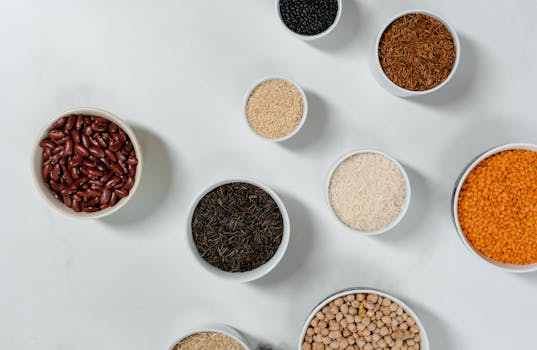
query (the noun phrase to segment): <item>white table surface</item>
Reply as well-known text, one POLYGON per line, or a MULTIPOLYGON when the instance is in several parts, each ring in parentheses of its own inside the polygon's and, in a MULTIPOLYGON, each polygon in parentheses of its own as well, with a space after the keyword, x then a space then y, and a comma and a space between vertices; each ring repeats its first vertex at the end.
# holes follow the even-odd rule
POLYGON ((319 43, 304 43, 281 29, 271 0, 162 0, 73 0, 5 0, 0 3, 0 80, 2 184, 0 251, 0 349, 78 349, 164 349, 185 330, 205 323, 222 322, 236 327, 254 339, 280 350, 295 350, 304 319, 315 304, 330 293, 351 286, 368 286, 387 290, 410 304, 425 324, 434 350, 463 349, 535 349, 537 274, 515 275, 493 269, 468 253, 458 239, 450 219, 450 197, 455 179, 466 162, 488 147, 510 141, 536 141, 537 1, 491 2, 482 0, 416 1, 344 0, 344 14, 338 29, 319 43), (146 170, 139 192, 125 208, 107 219, 86 222, 73 220, 51 209, 38 194, 29 172, 31 149, 41 128, 57 113, 75 106, 92 106, 110 110, 134 126, 144 145, 146 170), (287 256, 270 275, 254 283, 236 284, 214 278, 197 265, 185 243, 185 214, 194 194, 210 182, 230 176, 245 176, 265 182, 279 193, 287 205, 292 221, 292 237, 287 256), (460 70, 450 86, 434 96, 411 100, 392 97, 375 83, 367 65, 368 49, 380 26, 396 12, 421 6, 444 15, 460 33, 463 48, 460 70), (328 167, 343 151, 372 147, 392 154, 407 166, 414 190, 410 211, 398 229, 376 239, 349 233, 331 217, 322 194, 328 167), (303 130, 292 141, 277 145, 257 138, 247 131, 241 112, 244 92, 254 80, 272 73, 290 77, 305 87, 310 103, 310 114, 303 130))

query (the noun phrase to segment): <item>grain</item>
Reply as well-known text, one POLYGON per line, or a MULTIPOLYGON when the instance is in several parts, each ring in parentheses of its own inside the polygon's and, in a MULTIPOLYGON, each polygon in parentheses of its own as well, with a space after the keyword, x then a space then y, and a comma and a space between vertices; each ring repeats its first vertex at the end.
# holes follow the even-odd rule
POLYGON ((186 338, 181 341, 175 346, 174 350, 245 350, 237 341, 230 337, 226 335, 220 333, 212 332, 202 332, 190 336, 186 338))
POLYGON ((358 153, 345 159, 337 166, 332 175, 329 186, 329 198, 331 207, 338 218, 346 225, 356 230, 367 232, 379 230, 391 224, 399 215, 403 207, 406 196, 406 184, 404 176, 398 166, 390 159, 382 155, 374 153, 358 153))
POLYGON ((444 24, 430 16, 415 13, 403 16, 394 21, 384 32, 379 43, 378 54, 381 67, 388 78, 397 85, 405 89, 415 91, 422 91, 432 89, 445 81, 451 72, 455 63, 456 55, 456 47, 451 33, 444 24))
POLYGON ((191 224, 193 240, 201 257, 210 264, 226 272, 244 272, 253 270, 268 262, 274 255, 282 242, 284 225, 282 213, 274 199, 266 191, 249 183, 233 182, 218 187, 205 195, 199 202, 194 211, 191 224))
POLYGON ((259 85, 253 90, 248 99, 246 109, 246 113, 248 122, 253 131, 262 136, 271 139, 278 139, 290 135, 299 125, 303 117, 304 103, 302 95, 295 85, 283 79, 272 79, 264 82, 259 85))
POLYGON ((475 249, 484 255, 496 261, 513 264, 522 265, 537 263, 537 152, 522 150, 510 150, 498 153, 487 158, 478 164, 469 174, 463 184, 458 199, 458 216, 463 233, 475 249))

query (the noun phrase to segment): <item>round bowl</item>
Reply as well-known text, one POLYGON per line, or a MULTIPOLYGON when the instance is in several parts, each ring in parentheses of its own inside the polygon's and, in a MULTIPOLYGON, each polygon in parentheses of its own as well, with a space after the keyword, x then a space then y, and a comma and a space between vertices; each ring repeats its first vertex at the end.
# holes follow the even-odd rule
POLYGON ((275 192, 267 186, 259 182, 250 179, 238 178, 229 179, 218 181, 208 186, 197 195, 190 206, 187 216, 186 225, 186 229, 188 245, 193 255, 203 268, 216 276, 227 280, 239 282, 249 282, 260 278, 272 271, 282 259, 288 247, 290 234, 290 222, 287 210, 283 202, 275 192), (200 200, 207 194, 219 186, 236 182, 241 182, 250 184, 259 187, 269 194, 273 198, 282 214, 284 228, 282 240, 276 252, 269 261, 255 269, 243 272, 230 272, 224 271, 210 264, 201 257, 195 244, 192 234, 192 218, 195 210, 200 200))
POLYGON ((537 263, 526 265, 521 265, 509 264, 496 261, 484 255, 475 249, 466 237, 459 222, 458 211, 458 202, 461 189, 467 177, 477 165, 487 158, 502 151, 519 149, 537 152, 537 145, 522 143, 512 143, 495 147, 482 153, 471 161, 463 170, 457 179, 453 193, 451 211, 453 223, 454 223, 458 236, 463 244, 473 256, 475 256, 489 265, 505 271, 517 273, 524 273, 537 271, 537 263))
POLYGON ((279 76, 267 76, 257 81, 250 87, 245 95, 243 103, 243 109, 244 119, 249 130, 256 136, 264 140, 267 140, 275 142, 281 142, 289 139, 298 133, 303 126, 306 120, 308 112, 308 103, 306 95, 303 89, 297 84, 293 81, 289 79, 279 76), (251 127, 248 121, 247 110, 248 101, 250 96, 255 89, 256 88, 263 83, 271 80, 284 80, 290 83, 295 86, 301 95, 303 102, 303 112, 302 117, 298 125, 293 132, 287 135, 280 138, 275 138, 275 139, 266 137, 255 132, 251 127))
POLYGON ((372 51, 371 66, 373 74, 378 83, 386 90, 396 96, 403 97, 407 97, 418 96, 432 93, 444 87, 453 77, 458 67, 460 59, 460 44, 458 35, 451 25, 441 16, 431 11, 419 9, 408 10, 398 14, 390 19, 381 29, 378 34, 372 51), (455 61, 452 69, 449 75, 442 83, 435 87, 424 91, 415 91, 406 89, 399 86, 390 80, 386 75, 380 63, 378 52, 379 47, 382 36, 387 28, 396 20, 408 14, 423 14, 434 18, 442 23, 450 32, 453 38, 456 51, 455 61))
POLYGON ((117 211, 125 205, 134 195, 139 186, 141 180, 143 165, 142 151, 138 140, 133 130, 124 122, 112 113, 96 108, 83 107, 81 108, 75 108, 64 112, 53 118, 41 132, 38 137, 32 152, 32 173, 34 182, 43 198, 49 203, 51 207, 68 216, 79 219, 95 219, 107 216, 117 211), (55 198, 50 191, 45 185, 41 177, 42 161, 42 148, 38 145, 47 135, 48 132, 52 129, 55 122, 59 119, 72 114, 77 114, 101 117, 110 120, 119 126, 128 136, 135 150, 138 161, 134 184, 130 191, 128 196, 119 200, 116 205, 99 211, 90 213, 82 212, 76 212, 55 198))
POLYGON ((375 150, 358 150, 349 152, 338 158, 338 159, 332 166, 326 181, 325 188, 325 198, 330 211, 335 219, 346 228, 355 232, 368 236, 373 236, 381 234, 391 230, 402 220, 406 213, 410 204, 411 196, 411 187, 408 175, 401 163, 391 156, 383 152, 375 150), (330 202, 330 183, 334 172, 339 165, 345 160, 351 156, 366 153, 371 153, 381 155, 394 162, 402 174, 405 182, 406 192, 405 200, 398 216, 387 226, 374 231, 363 231, 357 230, 345 224, 336 214, 330 202))
POLYGON ((184 335, 178 338, 167 350, 174 350, 175 346, 185 339, 195 334, 206 332, 210 332, 219 333, 227 336, 233 339, 239 343, 245 350, 253 350, 249 343, 243 335, 237 330, 229 326, 221 324, 217 324, 213 325, 210 325, 199 328, 188 332, 184 335))
POLYGON ((311 41, 319 39, 329 34, 336 27, 340 20, 342 13, 342 0, 338 0, 338 11, 335 19, 331 26, 324 31, 318 34, 314 35, 303 35, 295 32, 288 28, 283 19, 281 15, 280 8, 280 0, 275 0, 275 6, 276 12, 279 22, 286 31, 292 35, 302 40, 307 41, 311 41))
POLYGON ((299 340, 298 346, 297 350, 302 350, 302 345, 306 332, 317 312, 318 312, 327 304, 338 298, 346 296, 350 294, 376 294, 384 298, 387 298, 400 305, 405 312, 413 318, 420 330, 420 335, 421 339, 420 346, 420 350, 430 350, 429 340, 425 329, 420 320, 411 308, 401 300, 385 292, 371 288, 353 287, 355 288, 350 288, 339 291, 329 296, 323 300, 314 308, 305 321, 299 340))

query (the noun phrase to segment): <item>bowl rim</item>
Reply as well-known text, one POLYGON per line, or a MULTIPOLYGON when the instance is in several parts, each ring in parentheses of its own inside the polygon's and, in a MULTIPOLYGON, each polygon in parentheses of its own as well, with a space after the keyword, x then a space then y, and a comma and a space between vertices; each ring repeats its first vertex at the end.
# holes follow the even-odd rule
POLYGON ((305 123, 308 113, 308 103, 306 94, 302 87, 294 81, 285 77, 277 75, 270 75, 262 78, 258 80, 253 84, 249 87, 243 99, 243 112, 244 120, 249 130, 256 136, 261 139, 271 141, 276 143, 288 140, 297 134, 302 128, 305 123), (251 126, 248 120, 247 108, 249 99, 251 95, 256 88, 263 83, 272 80, 283 80, 288 82, 292 84, 299 92, 302 98, 303 102, 303 111, 301 119, 299 123, 295 129, 289 134, 285 136, 278 138, 269 138, 255 132, 251 126))
POLYGON ((418 9, 405 10, 393 16, 386 22, 378 33, 376 38, 374 47, 375 49, 375 57, 374 64, 376 68, 380 73, 381 79, 400 94, 402 95, 417 96, 429 94, 439 90, 450 82, 458 68, 460 60, 460 42, 458 34, 448 21, 442 16, 435 12, 428 10, 418 8, 418 9), (447 78, 440 84, 428 90, 418 91, 411 90, 401 87, 393 82, 386 74, 381 66, 378 51, 382 37, 387 28, 396 20, 408 14, 421 14, 430 16, 441 22, 450 32, 453 38, 456 51, 455 61, 451 70, 447 78))
POLYGON ((253 350, 249 344, 242 334, 238 330, 233 327, 223 324, 212 324, 201 327, 196 328, 188 331, 169 346, 167 350, 174 350, 175 346, 179 344, 183 340, 193 335, 200 333, 209 332, 218 333, 229 337, 238 342, 242 346, 244 350, 253 350))
POLYGON ((317 312, 333 300, 352 294, 375 294, 385 298, 387 298, 397 303, 402 307, 404 311, 412 317, 420 329, 420 335, 421 339, 420 344, 420 349, 426 350, 430 350, 430 346, 426 330, 418 316, 416 314, 405 302, 389 293, 382 290, 368 287, 352 287, 344 289, 335 292, 326 297, 315 306, 309 314, 304 323, 298 342, 298 350, 302 350, 302 345, 306 332, 317 312))
POLYGON ((258 181, 242 177, 231 177, 213 182, 206 186, 195 196, 190 205, 187 213, 186 226, 186 234, 187 244, 191 251, 195 259, 205 270, 218 277, 231 281, 242 282, 240 283, 250 282, 261 278, 273 270, 281 261, 287 250, 290 238, 290 220, 285 205, 279 196, 268 186, 258 181), (224 271, 210 264, 201 257, 192 237, 192 218, 195 210, 200 200, 209 192, 220 186, 238 182, 247 183, 260 188, 269 194, 276 203, 282 215, 284 227, 282 240, 279 247, 271 258, 264 264, 252 270, 243 272, 230 272, 224 271))
POLYGON ((333 23, 327 29, 320 33, 313 35, 303 35, 295 32, 290 29, 285 23, 281 15, 280 8, 280 0, 275 0, 275 8, 278 19, 280 24, 284 27, 287 32, 300 39, 306 41, 313 41, 321 38, 326 36, 333 31, 339 22, 341 18, 342 14, 343 0, 337 0, 338 4, 338 11, 335 18, 333 23))
POLYGON ((348 230, 366 236, 376 236, 387 232, 391 230, 400 223, 407 212, 410 204, 412 194, 410 181, 407 173, 403 165, 396 159, 390 155, 384 152, 372 149, 361 149, 359 150, 353 150, 345 153, 337 158, 330 168, 325 183, 325 199, 332 215, 336 220, 348 230), (366 154, 368 153, 377 154, 385 157, 393 162, 399 169, 404 179, 406 190, 406 197, 400 212, 394 220, 388 225, 382 228, 372 231, 363 231, 352 228, 343 222, 336 214, 330 200, 330 185, 334 172, 343 161, 355 155, 362 154, 366 154))
POLYGON ((76 107, 64 111, 49 120, 45 127, 43 127, 39 133, 36 141, 33 146, 31 156, 31 170, 33 182, 41 196, 49 205, 57 211, 73 218, 81 219, 85 220, 103 218, 116 212, 127 204, 135 194, 141 182, 143 169, 143 155, 141 147, 136 135, 132 128, 127 125, 124 121, 111 112, 99 108, 91 107, 76 107), (78 114, 95 116, 105 118, 117 124, 128 136, 135 150, 138 161, 135 177, 135 182, 127 197, 123 198, 113 206, 93 213, 80 212, 76 212, 52 196, 49 189, 46 188, 41 177, 41 166, 42 162, 40 142, 45 138, 48 132, 54 127, 53 124, 59 119, 72 114, 78 114))
POLYGON ((529 143, 508 143, 490 148, 472 159, 463 169, 457 179, 452 194, 451 217, 459 239, 470 253, 481 261, 489 265, 501 270, 513 273, 527 273, 537 271, 537 263, 525 265, 520 265, 504 263, 496 261, 484 255, 475 249, 466 237, 459 222, 458 209, 458 203, 461 189, 469 174, 484 160, 491 156, 507 150, 527 150, 537 152, 537 145, 529 143))

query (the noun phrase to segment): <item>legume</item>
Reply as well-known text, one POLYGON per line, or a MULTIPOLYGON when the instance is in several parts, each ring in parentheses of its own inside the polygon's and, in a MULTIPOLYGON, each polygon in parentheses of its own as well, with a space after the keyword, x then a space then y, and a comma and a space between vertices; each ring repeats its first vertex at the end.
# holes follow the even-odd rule
POLYGON ((70 115, 57 120, 45 138, 39 144, 42 149, 42 179, 54 197, 76 212, 96 212, 115 205, 123 198, 127 197, 134 184, 138 160, 133 146, 127 134, 116 124, 104 118, 91 116, 77 115, 70 115))
POLYGON ((537 263, 537 152, 525 150, 510 150, 498 153, 487 158, 477 165, 469 174, 462 185, 458 200, 458 216, 460 225, 464 234, 474 248, 484 255, 496 261, 513 264, 522 265, 537 263))
POLYGON ((333 349, 356 350, 391 349, 396 350, 419 350, 421 343, 420 329, 415 320, 397 303, 388 298, 375 294, 359 294, 350 294, 336 299, 325 305, 315 316, 311 321, 302 343, 302 350, 329 350, 333 349))
POLYGON ((311 36, 319 34, 330 28, 335 21, 338 13, 338 0, 280 0, 280 11, 281 17, 285 25, 292 31, 301 35, 311 36))

